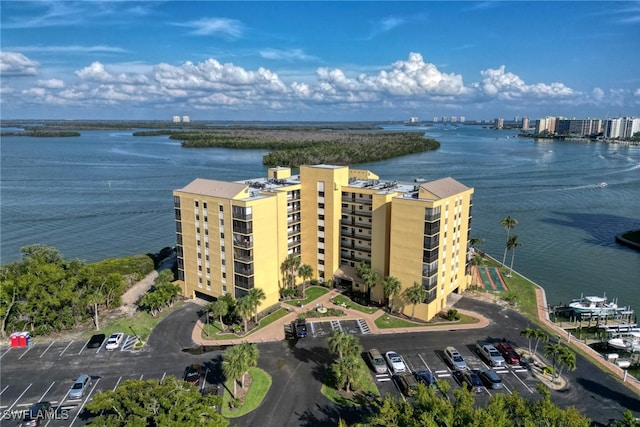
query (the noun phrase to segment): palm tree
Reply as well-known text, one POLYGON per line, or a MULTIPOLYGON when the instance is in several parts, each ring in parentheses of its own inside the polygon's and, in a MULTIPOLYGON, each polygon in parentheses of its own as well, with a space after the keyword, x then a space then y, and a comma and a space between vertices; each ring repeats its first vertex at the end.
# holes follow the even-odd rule
POLYGON ((210 309, 214 316, 218 316, 220 321, 222 330, 226 329, 223 321, 223 317, 229 313, 229 307, 228 302, 222 299, 218 299, 218 300, 205 306, 206 310, 212 303, 212 307, 210 309))
POLYGON ((532 339, 536 337, 535 336, 536 333, 534 329, 528 327, 520 331, 519 335, 522 336, 526 337, 528 340, 528 344, 529 354, 531 358, 533 354, 532 352, 532 348, 531 343, 532 345, 532 339))
POLYGON ((402 287, 401 282, 396 278, 392 276, 387 276, 382 283, 385 297, 388 301, 388 305, 391 313, 393 312, 393 302, 390 298, 392 295, 394 300, 396 295, 398 295, 402 287))
POLYGON ((351 357, 351 356, 358 357, 362 351, 362 348, 357 337, 345 333, 340 330, 334 330, 329 337, 327 343, 330 351, 337 354, 340 359, 351 357))
POLYGON ((426 298, 427 293, 425 289, 420 283, 414 282, 413 286, 406 290, 406 295, 408 299, 413 305, 411 318, 413 319, 416 305, 421 302, 426 298))
POLYGON ((247 322, 249 318, 253 312, 254 305, 252 300, 246 295, 238 299, 236 305, 235 309, 239 316, 243 319, 244 327, 245 334, 248 330, 248 326, 247 322))
POLYGON ((250 300, 253 306, 255 323, 257 323, 258 306, 262 304, 262 301, 266 299, 265 291, 261 288, 254 288, 248 291, 247 296, 250 300))
POLYGON ((533 354, 537 353, 537 348, 540 342, 544 342, 545 343, 549 341, 549 337, 545 332, 540 329, 534 329, 533 332, 532 337, 536 339, 536 343, 533 350, 533 354))
POLYGON ((510 271, 507 277, 511 277, 512 276, 515 251, 515 249, 518 247, 523 245, 517 241, 517 235, 511 235, 508 240, 506 249, 510 249, 512 252, 512 256, 510 268, 510 271))
POLYGON ((351 385, 357 376, 360 369, 360 365, 357 357, 352 355, 348 357, 340 358, 331 365, 331 370, 334 376, 336 382, 336 386, 340 388, 344 387, 347 392, 351 392, 351 385))
POLYGON ((313 267, 307 264, 302 264, 298 269, 298 275, 303 278, 302 296, 303 300, 305 298, 306 286, 305 288, 306 281, 311 279, 313 276, 313 267))
MULTIPOLYGON (((507 216, 501 220, 500 225, 501 225, 506 229, 507 233, 507 243, 510 235, 510 231, 518 224, 518 221, 514 218, 509 217, 511 216, 507 216)), ((503 257, 502 265, 504 268, 506 259, 507 252, 507 248, 505 248, 505 251, 503 257)))
POLYGON ((246 370, 245 363, 238 349, 238 346, 234 346, 225 351, 223 356, 222 367, 222 371, 226 378, 233 380, 233 396, 236 397, 236 387, 237 381, 243 374, 246 370))
POLYGON ((568 369, 570 371, 574 371, 577 367, 577 361, 576 354, 572 351, 568 347, 563 345, 560 353, 558 357, 558 363, 559 365, 556 379, 560 377, 564 368, 568 369))
POLYGON ((249 368, 257 366, 259 355, 259 351, 256 344, 252 344, 247 342, 244 342, 238 345, 237 345, 239 356, 243 361, 244 370, 242 374, 241 388, 244 388, 244 377, 247 372, 249 368))
POLYGON ((356 265, 356 272, 358 276, 362 279, 366 287, 365 293, 368 294, 370 289, 376 286, 378 282, 379 278, 379 273, 367 262, 362 261, 356 265))
POLYGON ((560 357, 563 353, 563 344, 555 344, 551 343, 544 346, 544 356, 552 358, 552 365, 554 377, 556 373, 556 365, 560 357))
POLYGON ((289 277, 289 285, 291 288, 295 287, 295 280, 298 269, 301 264, 301 259, 299 255, 295 254, 289 254, 287 258, 287 262, 289 269, 288 275, 289 277))

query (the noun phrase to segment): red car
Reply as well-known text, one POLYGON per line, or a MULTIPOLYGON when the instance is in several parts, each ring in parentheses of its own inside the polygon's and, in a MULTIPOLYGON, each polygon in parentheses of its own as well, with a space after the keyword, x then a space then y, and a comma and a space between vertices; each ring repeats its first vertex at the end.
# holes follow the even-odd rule
POLYGON ((522 362, 520 356, 507 341, 502 341, 495 345, 495 347, 501 354, 504 358, 507 363, 513 365, 518 365, 522 362))

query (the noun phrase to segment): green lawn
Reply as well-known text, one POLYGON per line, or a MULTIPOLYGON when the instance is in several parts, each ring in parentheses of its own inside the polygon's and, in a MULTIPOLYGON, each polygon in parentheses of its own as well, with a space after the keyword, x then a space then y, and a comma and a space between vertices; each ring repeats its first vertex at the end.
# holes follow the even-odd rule
POLYGON ((285 301, 284 302, 289 305, 294 306, 307 305, 314 300, 329 292, 329 289, 323 287, 317 286, 311 286, 306 289, 305 293, 306 299, 297 299, 285 301))
POLYGON ((204 325, 201 335, 201 338, 208 340, 219 340, 236 339, 241 337, 245 337, 261 329, 283 317, 290 313, 289 311, 283 308, 279 308, 279 309, 261 319, 258 327, 252 330, 246 335, 240 335, 232 333, 219 334, 222 330, 221 324, 217 321, 214 321, 204 325))
POLYGON ((440 322, 420 323, 414 322, 391 315, 385 314, 377 318, 375 321, 376 326, 381 329, 398 328, 407 328, 416 327, 449 325, 470 324, 478 323, 479 319, 460 313, 459 312, 460 320, 456 321, 448 321, 444 320, 440 322))
POLYGON ((370 314, 375 312, 379 309, 375 307, 367 307, 357 304, 347 297, 343 295, 338 295, 331 300, 336 304, 339 305, 345 304, 342 306, 346 308, 354 309, 361 312, 366 314, 370 314))
MULTIPOLYGON (((227 418, 235 418, 240 417, 254 410, 261 404, 270 388, 272 383, 272 378, 267 372, 259 368, 249 368, 248 375, 251 375, 252 381, 249 390, 239 407, 231 411, 229 403, 232 399, 233 385, 233 380, 228 380, 224 383, 225 387, 223 398, 222 415, 227 418)), ((236 390, 237 393, 240 389, 239 383, 236 390)))

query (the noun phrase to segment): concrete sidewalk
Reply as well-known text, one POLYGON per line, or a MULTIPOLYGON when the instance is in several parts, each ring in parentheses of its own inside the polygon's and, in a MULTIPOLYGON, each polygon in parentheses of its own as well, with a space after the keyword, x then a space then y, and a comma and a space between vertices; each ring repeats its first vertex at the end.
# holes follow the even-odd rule
POLYGON ((456 324, 448 323, 411 327, 379 329, 374 321, 385 313, 381 308, 370 314, 364 313, 354 309, 346 308, 333 304, 330 300, 342 293, 334 289, 314 300, 308 305, 303 307, 295 307, 281 302, 281 307, 286 308, 290 313, 265 327, 244 337, 240 337, 236 339, 220 340, 207 340, 202 337, 203 323, 198 319, 192 334, 192 340, 199 345, 234 345, 242 342, 259 343, 285 340, 285 331, 284 326, 297 319, 300 314, 313 310, 318 306, 337 308, 345 312, 345 316, 311 318, 308 322, 320 321, 364 319, 372 334, 392 334, 416 332, 423 332, 445 330, 472 329, 484 328, 489 324, 489 320, 480 314, 463 310, 457 310, 462 314, 468 315, 479 319, 479 323, 469 324, 456 324))

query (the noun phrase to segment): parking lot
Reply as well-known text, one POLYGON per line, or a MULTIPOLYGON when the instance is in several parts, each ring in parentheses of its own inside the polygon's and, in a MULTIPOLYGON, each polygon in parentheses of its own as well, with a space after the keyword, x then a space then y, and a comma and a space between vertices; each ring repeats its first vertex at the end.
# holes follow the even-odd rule
MULTIPOLYGON (((83 425, 87 422, 83 408, 96 392, 115 390, 120 383, 129 379, 146 380, 151 379, 159 381, 168 376, 182 377, 186 363, 160 359, 153 363, 148 360, 151 354, 143 350, 134 350, 137 339, 134 335, 125 335, 119 347, 113 350, 106 350, 106 340, 97 348, 87 348, 88 340, 36 342, 28 348, 13 348, 4 346, 0 347, 0 362, 2 366, 2 384, 0 388, 0 409, 4 426, 16 424, 22 419, 23 412, 39 401, 48 401, 56 411, 54 417, 41 424, 48 426, 64 426, 83 425), (91 377, 91 382, 81 399, 69 399, 69 391, 75 379, 84 372, 91 377)), ((211 384, 211 358, 202 360, 203 369, 200 387, 204 388, 211 384)))

